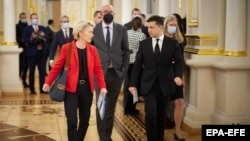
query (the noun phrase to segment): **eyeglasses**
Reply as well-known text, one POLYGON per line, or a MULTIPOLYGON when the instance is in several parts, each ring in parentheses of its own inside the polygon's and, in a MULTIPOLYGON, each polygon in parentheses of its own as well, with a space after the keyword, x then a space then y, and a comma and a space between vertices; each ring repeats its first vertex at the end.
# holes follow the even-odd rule
POLYGON ((61 23, 68 23, 70 21, 61 21, 61 23))
POLYGON ((101 12, 104 14, 108 14, 108 13, 112 14, 115 13, 111 10, 112 11, 105 10, 101 12))

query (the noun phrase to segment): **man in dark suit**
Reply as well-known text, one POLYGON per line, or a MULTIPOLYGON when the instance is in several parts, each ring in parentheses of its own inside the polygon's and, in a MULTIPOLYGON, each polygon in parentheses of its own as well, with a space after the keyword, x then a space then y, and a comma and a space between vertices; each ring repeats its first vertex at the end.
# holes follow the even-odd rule
POLYGON ((26 44, 23 41, 23 34, 24 28, 28 26, 26 17, 26 13, 23 12, 19 14, 19 21, 16 25, 16 40, 18 44, 19 48, 23 48, 23 51, 20 53, 19 58, 19 75, 22 79, 22 81, 24 88, 25 88, 29 87, 28 83, 26 81, 27 74, 28 68, 27 57, 25 55, 26 48, 26 44))
POLYGON ((38 16, 36 13, 32 13, 30 16, 30 18, 32 25, 28 26, 24 29, 23 38, 24 43, 27 45, 25 53, 28 59, 29 73, 30 94, 36 94, 35 87, 34 88, 35 70, 36 66, 38 66, 39 76, 39 85, 40 93, 47 93, 42 90, 43 85, 45 81, 45 68, 46 62, 45 64, 46 46, 46 39, 47 35, 46 33, 46 29, 44 26, 38 25, 38 16))
MULTIPOLYGON (((136 8, 132 9, 131 15, 133 20, 134 16, 135 17, 141 17, 141 13, 140 9, 136 8)), ((148 30, 146 26, 142 25, 141 30, 146 36, 147 37, 149 37, 148 30)), ((123 25, 127 28, 125 29, 129 30, 132 29, 132 23, 131 22, 132 20, 123 25)))
POLYGON ((55 54, 58 46, 59 45, 60 50, 62 46, 62 45, 66 43, 71 42, 74 38, 72 32, 73 32, 73 28, 69 27, 69 17, 67 15, 63 15, 60 19, 61 27, 61 31, 60 29, 57 33, 56 31, 52 44, 50 48, 49 54, 50 62, 50 66, 53 67, 55 54))
POLYGON ((141 84, 141 92, 144 96, 145 102, 145 118, 147 137, 147 141, 164 141, 164 127, 166 110, 170 95, 174 93, 175 89, 175 82, 178 86, 182 85, 183 64, 183 60, 176 40, 164 36, 163 27, 163 22, 164 22, 160 16, 152 16, 147 20, 148 30, 149 34, 151 38, 147 38, 147 39, 140 42, 139 49, 137 53, 131 78, 129 90, 132 94, 136 92, 136 86, 137 88, 140 80, 141 84), (173 59, 176 60, 174 64, 172 63, 173 59))
MULTIPOLYGON (((53 19, 49 19, 48 22, 48 26, 46 27, 48 38, 47 36, 46 47, 46 61, 45 59, 46 63, 49 56, 49 53, 51 45, 53 41, 55 33, 55 31, 53 27, 54 27, 54 20, 53 19)), ((51 68, 50 65, 48 66, 50 71, 51 68)), ((47 64, 46 65, 47 67, 47 64)))
MULTIPOLYGON (((113 22, 114 11, 113 10, 113 6, 109 4, 103 5, 101 10, 103 15, 103 21, 97 24, 94 30, 93 44, 95 45, 98 51, 105 77, 108 92, 106 96, 105 115, 103 120, 101 120, 99 115, 98 108, 96 113, 98 133, 101 141, 112 141, 111 136, 113 127, 114 115, 116 105, 117 101, 121 88, 123 80, 129 64, 129 54, 128 41, 127 32, 125 27, 117 23, 113 22)), ((100 90, 96 89, 97 100, 99 96, 99 91, 100 90)))

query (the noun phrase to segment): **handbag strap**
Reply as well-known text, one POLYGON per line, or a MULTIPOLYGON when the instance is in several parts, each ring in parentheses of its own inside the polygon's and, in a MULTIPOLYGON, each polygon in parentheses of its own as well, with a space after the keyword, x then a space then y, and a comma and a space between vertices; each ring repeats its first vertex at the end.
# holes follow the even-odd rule
POLYGON ((72 44, 70 43, 68 43, 68 48, 67 52, 66 61, 64 68, 64 70, 67 70, 68 68, 71 57, 72 48, 72 44))

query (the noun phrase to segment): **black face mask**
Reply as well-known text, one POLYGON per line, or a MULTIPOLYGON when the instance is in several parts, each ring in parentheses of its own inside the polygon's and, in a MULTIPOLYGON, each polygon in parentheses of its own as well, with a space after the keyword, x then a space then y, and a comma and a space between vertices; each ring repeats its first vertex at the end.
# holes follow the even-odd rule
POLYGON ((104 15, 103 19, 105 23, 111 23, 113 20, 113 15, 109 13, 108 13, 104 15))

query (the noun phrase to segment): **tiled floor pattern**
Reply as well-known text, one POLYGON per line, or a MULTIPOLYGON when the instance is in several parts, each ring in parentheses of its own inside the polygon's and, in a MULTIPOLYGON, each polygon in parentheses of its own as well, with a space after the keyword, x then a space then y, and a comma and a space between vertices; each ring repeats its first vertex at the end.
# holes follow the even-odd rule
MULTIPOLYGON (((63 103, 59 103, 51 101, 48 95, 41 94, 33 95, 28 94, 27 90, 24 90, 24 96, 14 97, 6 97, 0 98, 0 141, 67 141, 66 119, 64 113, 63 103)), ((112 137, 114 141, 146 141, 146 135, 144 121, 143 102, 139 102, 136 107, 141 110, 138 116, 123 115, 122 98, 122 94, 121 94, 118 101, 116 109, 114 127, 112 137)), ((94 98, 91 112, 92 110, 88 131, 86 136, 85 141, 98 141, 98 136, 96 128, 95 113, 95 100, 94 98)), ((201 141, 200 136, 190 136, 187 132, 182 132, 187 141, 201 141)), ((173 141, 173 129, 165 129, 165 139, 168 141, 173 141)))

